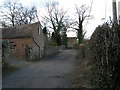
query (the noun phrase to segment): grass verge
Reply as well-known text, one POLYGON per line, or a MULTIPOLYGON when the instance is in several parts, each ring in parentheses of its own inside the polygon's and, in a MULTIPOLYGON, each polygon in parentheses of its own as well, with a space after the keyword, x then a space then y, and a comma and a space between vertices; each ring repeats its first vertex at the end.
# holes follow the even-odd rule
POLYGON ((80 46, 77 50, 76 62, 75 63, 75 68, 73 72, 72 87, 73 88, 92 88, 91 85, 91 65, 89 64, 90 60, 90 55, 89 46, 87 45, 80 45, 80 46))

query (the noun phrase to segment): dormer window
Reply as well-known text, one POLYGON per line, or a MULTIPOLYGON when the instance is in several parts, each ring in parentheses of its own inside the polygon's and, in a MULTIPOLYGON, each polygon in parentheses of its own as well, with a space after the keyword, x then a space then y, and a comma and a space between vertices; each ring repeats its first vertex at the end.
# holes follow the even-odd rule
POLYGON ((40 32, 40 27, 38 27, 38 35, 40 35, 41 31, 40 32))

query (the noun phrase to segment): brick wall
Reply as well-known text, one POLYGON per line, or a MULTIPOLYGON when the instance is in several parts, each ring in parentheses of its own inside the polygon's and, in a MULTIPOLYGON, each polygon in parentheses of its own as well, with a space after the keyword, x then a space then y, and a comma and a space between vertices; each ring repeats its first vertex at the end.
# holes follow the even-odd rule
POLYGON ((45 54, 46 56, 56 53, 60 50, 66 49, 65 48, 64 44, 63 46, 55 46, 48 48, 45 50, 45 54))
MULTIPOLYGON (((35 55, 37 58, 38 54, 37 56, 38 52, 38 48, 35 44, 31 38, 17 38, 15 39, 4 39, 7 40, 11 43, 11 42, 15 44, 15 46, 16 44, 15 49, 10 49, 10 56, 12 57, 25 58, 25 51, 26 45, 29 45, 32 49, 31 57, 34 58, 35 55)), ((11 46, 11 45, 10 44, 10 46, 11 46)))

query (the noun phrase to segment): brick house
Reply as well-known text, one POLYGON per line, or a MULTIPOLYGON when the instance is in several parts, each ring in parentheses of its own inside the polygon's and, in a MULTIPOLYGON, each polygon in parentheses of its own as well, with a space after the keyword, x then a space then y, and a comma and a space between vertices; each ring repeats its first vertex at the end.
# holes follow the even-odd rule
POLYGON ((67 43, 68 47, 73 48, 74 46, 77 42, 77 37, 67 37, 67 43))
POLYGON ((43 33, 43 31, 39 22, 31 24, 30 24, 18 26, 6 28, 2 28, 2 39, 4 40, 8 40, 10 44, 10 55, 11 57, 26 58, 24 57, 29 56, 29 59, 33 59, 38 58, 44 56, 44 54, 45 50, 44 52, 45 43, 47 39, 47 35, 43 33))

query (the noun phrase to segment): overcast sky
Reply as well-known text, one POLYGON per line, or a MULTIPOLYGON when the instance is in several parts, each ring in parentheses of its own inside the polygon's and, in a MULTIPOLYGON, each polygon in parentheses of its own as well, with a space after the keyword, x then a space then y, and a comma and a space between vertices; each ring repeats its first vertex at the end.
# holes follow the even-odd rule
MULTIPOLYGON (((87 24, 87 28, 86 25, 86 23, 84 23, 84 29, 87 31, 86 36, 87 38, 90 37, 93 32, 97 26, 103 23, 104 21, 100 19, 107 17, 105 18, 108 19, 110 15, 111 17, 112 15, 112 0, 93 0, 93 3, 91 11, 91 15, 95 16, 94 17, 94 19, 88 21, 90 22, 87 24)), ((42 14, 42 10, 39 10, 43 8, 45 6, 43 6, 45 2, 51 1, 55 1, 59 3, 60 6, 64 8, 64 9, 68 11, 68 13, 71 17, 74 16, 75 3, 76 4, 79 6, 85 4, 89 6, 91 5, 92 0, 20 0, 18 1, 22 2, 23 5, 28 6, 32 5, 36 5, 40 14, 42 14)), ((68 36, 75 36, 75 33, 69 33, 68 36)), ((0 0, 0 4, 1 3, 5 0, 0 0)), ((120 1, 120 0, 116 0, 116 2, 120 1)))

